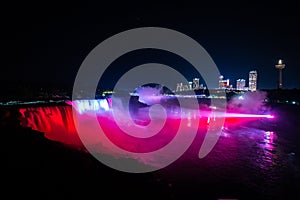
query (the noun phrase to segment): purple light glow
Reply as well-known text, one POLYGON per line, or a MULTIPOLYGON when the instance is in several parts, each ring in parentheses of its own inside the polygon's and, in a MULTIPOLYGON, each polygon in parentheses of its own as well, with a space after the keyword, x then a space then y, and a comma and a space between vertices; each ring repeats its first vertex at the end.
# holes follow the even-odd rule
MULTIPOLYGON (((95 147, 95 151, 112 155, 119 157, 127 157, 128 153, 116 152, 112 149, 113 144, 126 151, 135 153, 133 158, 145 164, 150 166, 159 164, 159 158, 153 157, 150 153, 161 149, 170 143, 176 135, 181 123, 182 123, 182 130, 188 133, 196 130, 198 135, 201 139, 198 144, 202 144, 206 135, 208 128, 216 125, 220 118, 225 118, 225 127, 236 126, 242 123, 263 118, 271 119, 275 117, 270 114, 263 115, 261 114, 249 114, 236 112, 220 113, 217 108, 210 110, 195 110, 182 108, 181 112, 177 113, 177 109, 168 108, 167 112, 166 121, 161 128, 161 115, 156 115, 151 119, 149 117, 149 111, 148 107, 144 107, 140 108, 133 113, 134 119, 142 121, 137 125, 141 126, 148 126, 148 121, 153 119, 153 124, 154 128, 160 128, 156 135, 149 137, 134 137, 122 131, 114 119, 111 111, 114 108, 110 99, 103 99, 99 100, 81 100, 68 102, 68 106, 40 107, 26 108, 21 108, 20 111, 24 120, 24 126, 31 127, 32 129, 44 132, 47 138, 83 148, 82 138, 79 136, 75 126, 78 121, 83 121, 81 128, 84 132, 85 143, 91 146, 95 147), (100 136, 94 132, 99 124, 106 135, 100 136), (95 112, 99 123, 95 125, 90 122, 95 112), (78 115, 74 118, 71 112, 73 107, 78 115), (153 161, 158 158, 158 161, 153 161)), ((128 124, 128 119, 125 115, 120 121, 129 129, 135 130, 135 124, 128 124)), ((185 133, 178 144, 179 147, 184 145, 184 140, 191 136, 185 133)), ((143 129, 138 133, 143 136, 143 129)), ((170 155, 164 154, 162 156, 168 157, 170 155)), ((271 131, 268 136, 272 137, 271 131)))
POLYGON ((274 118, 274 116, 269 114, 268 115, 256 114, 252 114, 236 113, 226 113, 226 118, 274 118))

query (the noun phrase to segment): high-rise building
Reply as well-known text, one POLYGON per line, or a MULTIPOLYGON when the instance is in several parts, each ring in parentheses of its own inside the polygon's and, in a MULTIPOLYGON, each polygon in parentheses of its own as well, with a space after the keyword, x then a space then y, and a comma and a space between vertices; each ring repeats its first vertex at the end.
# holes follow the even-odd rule
POLYGON ((199 78, 194 78, 193 81, 193 89, 199 89, 199 78))
POLYGON ((223 88, 222 89, 230 87, 229 86, 229 79, 222 79, 225 78, 221 75, 220 77, 219 75, 219 88, 223 88))
POLYGON ((192 90, 193 88, 193 82, 188 82, 189 90, 192 90))
POLYGON ((252 91, 256 91, 257 89, 257 71, 255 70, 253 70, 249 72, 249 90, 252 91))
POLYGON ((183 83, 177 83, 176 92, 184 90, 183 89, 183 83))
POLYGON ((236 83, 236 89, 239 90, 244 90, 245 88, 246 83, 245 79, 238 79, 236 83))
POLYGON ((275 68, 278 69, 278 75, 279 73, 278 82, 278 89, 282 89, 282 69, 286 68, 285 67, 285 63, 284 65, 281 59, 277 62, 279 63, 275 65, 275 68))
POLYGON ((183 91, 188 91, 189 89, 189 88, 188 84, 184 84, 182 90, 183 91))

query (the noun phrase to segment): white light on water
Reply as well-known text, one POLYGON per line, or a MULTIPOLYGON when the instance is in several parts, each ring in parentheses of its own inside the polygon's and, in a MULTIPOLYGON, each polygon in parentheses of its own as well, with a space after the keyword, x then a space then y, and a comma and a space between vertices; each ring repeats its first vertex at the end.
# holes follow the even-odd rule
POLYGON ((108 111, 110 108, 109 104, 107 100, 108 99, 94 99, 92 100, 76 100, 72 102, 72 104, 77 110, 79 114, 81 114, 90 111, 108 111))

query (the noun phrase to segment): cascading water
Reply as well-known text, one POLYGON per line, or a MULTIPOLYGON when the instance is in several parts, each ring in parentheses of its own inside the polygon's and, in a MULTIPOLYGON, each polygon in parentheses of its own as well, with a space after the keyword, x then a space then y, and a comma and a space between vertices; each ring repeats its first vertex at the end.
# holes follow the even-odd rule
MULTIPOLYGON (((43 132, 47 138, 53 140, 61 142, 65 144, 81 147, 83 147, 82 139, 78 133, 75 124, 79 119, 84 122, 85 140, 85 144, 92 145, 96 145, 101 144, 100 151, 110 153, 110 144, 103 142, 104 139, 92 133, 98 128, 90 124, 92 114, 95 113, 100 124, 108 139, 121 148, 133 152, 144 152, 153 151, 162 147, 170 142, 176 133, 176 129, 179 125, 179 123, 183 123, 185 128, 185 132, 189 132, 189 130, 197 130, 198 134, 204 136, 208 127, 219 117, 223 116, 212 108, 208 108, 199 112, 195 110, 187 109, 182 109, 179 113, 175 106, 167 108, 167 118, 160 132, 148 138, 136 138, 125 133, 121 130, 113 119, 111 110, 113 110, 111 98, 107 99, 93 100, 82 100, 70 101, 64 106, 28 107, 19 109, 22 116, 22 125, 43 132), (74 119, 73 111, 76 112, 77 119, 74 119), (194 123, 199 119, 199 123, 194 123)), ((225 118, 225 126, 230 126, 245 122, 262 118, 271 118, 274 116, 268 115, 247 114, 237 113, 226 113, 225 118)), ((141 107, 131 112, 131 116, 139 126, 147 125, 149 121, 149 107, 141 107)), ((159 121, 161 116, 158 115, 151 119, 154 120, 154 126, 160 127, 159 121)), ((121 117, 121 123, 125 124, 130 120, 125 117, 121 117)))

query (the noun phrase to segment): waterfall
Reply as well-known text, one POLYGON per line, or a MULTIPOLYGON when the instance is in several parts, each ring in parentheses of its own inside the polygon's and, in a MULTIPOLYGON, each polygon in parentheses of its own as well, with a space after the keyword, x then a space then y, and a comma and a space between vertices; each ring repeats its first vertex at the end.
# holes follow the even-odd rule
POLYGON ((108 111, 111 106, 111 101, 108 99, 98 99, 96 100, 79 100, 67 102, 67 105, 52 106, 34 107, 28 107, 20 108, 19 111, 21 114, 21 125, 25 127, 29 127, 33 129, 44 133, 46 138, 64 143, 69 145, 82 146, 82 143, 79 137, 75 127, 72 111, 72 106, 80 114, 82 115, 91 111, 95 111, 99 112, 108 111))

